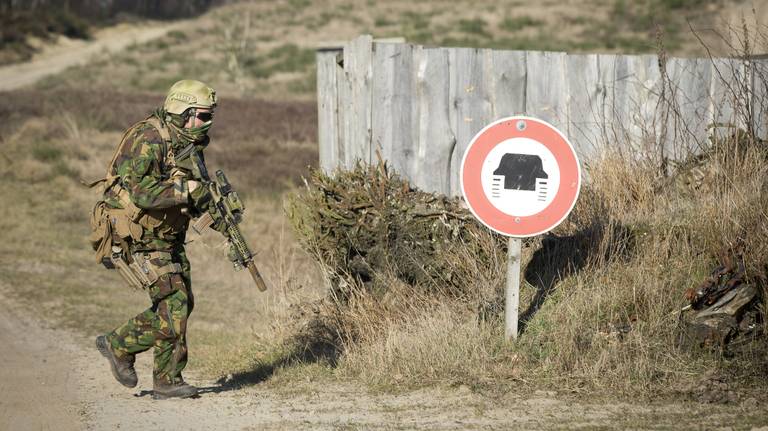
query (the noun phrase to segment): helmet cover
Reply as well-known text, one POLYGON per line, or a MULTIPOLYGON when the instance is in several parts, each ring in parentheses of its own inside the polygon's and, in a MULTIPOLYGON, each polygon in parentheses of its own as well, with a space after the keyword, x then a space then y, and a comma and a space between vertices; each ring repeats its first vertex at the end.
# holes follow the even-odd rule
POLYGON ((173 84, 169 90, 163 107, 166 112, 179 115, 190 108, 202 108, 213 109, 216 105, 216 95, 215 90, 203 82, 195 80, 180 80, 173 84))

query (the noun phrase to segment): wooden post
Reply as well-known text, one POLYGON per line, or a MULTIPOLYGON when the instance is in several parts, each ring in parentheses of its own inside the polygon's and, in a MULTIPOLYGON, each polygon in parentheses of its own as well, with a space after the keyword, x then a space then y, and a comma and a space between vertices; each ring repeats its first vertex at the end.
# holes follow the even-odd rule
POLYGON ((519 299, 520 277, 521 245, 521 238, 510 237, 508 243, 508 253, 507 274, 505 298, 505 336, 506 340, 515 340, 518 336, 518 317, 519 299))

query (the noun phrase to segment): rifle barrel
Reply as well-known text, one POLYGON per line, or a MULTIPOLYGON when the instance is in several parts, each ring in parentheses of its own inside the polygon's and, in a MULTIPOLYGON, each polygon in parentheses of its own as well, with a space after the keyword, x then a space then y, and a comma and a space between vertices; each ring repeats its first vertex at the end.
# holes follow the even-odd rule
POLYGON ((258 289, 262 292, 267 291, 267 286, 264 281, 259 272, 254 262, 252 260, 247 263, 247 267, 258 289))

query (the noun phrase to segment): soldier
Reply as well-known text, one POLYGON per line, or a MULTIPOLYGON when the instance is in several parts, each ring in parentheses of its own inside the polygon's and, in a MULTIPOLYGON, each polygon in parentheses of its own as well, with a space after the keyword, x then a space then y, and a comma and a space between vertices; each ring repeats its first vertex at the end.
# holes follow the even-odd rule
POLYGON ((172 397, 186 398, 197 395, 197 388, 184 382, 182 372, 187 363, 186 326, 194 304, 190 281, 190 266, 184 251, 185 237, 190 218, 204 212, 211 199, 210 191, 202 185, 199 172, 204 166, 201 161, 194 170, 189 161, 189 154, 196 152, 196 160, 202 161, 202 150, 208 143, 207 133, 211 125, 216 101, 215 91, 204 83, 192 80, 181 80, 171 87, 162 107, 127 130, 109 169, 104 198, 114 230, 113 249, 128 263, 137 265, 146 274, 140 274, 151 301, 150 307, 113 331, 96 338, 96 347, 109 361, 113 375, 123 386, 136 387, 137 378, 134 366, 135 354, 154 348, 153 395, 156 400, 172 397))

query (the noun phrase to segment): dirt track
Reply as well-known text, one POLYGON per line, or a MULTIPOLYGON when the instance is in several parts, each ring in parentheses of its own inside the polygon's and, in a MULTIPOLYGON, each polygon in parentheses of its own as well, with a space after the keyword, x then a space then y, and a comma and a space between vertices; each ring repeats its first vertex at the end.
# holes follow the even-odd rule
POLYGON ((61 38, 58 43, 44 48, 41 52, 35 55, 31 61, 0 67, 0 91, 6 91, 28 86, 47 76, 58 73, 69 67, 86 63, 93 57, 104 52, 117 52, 134 43, 143 43, 162 36, 173 29, 180 28, 185 24, 184 20, 172 23, 137 25, 123 24, 101 30, 96 33, 91 41, 74 40, 61 38))
POLYGON ((293 394, 257 386, 241 389, 236 385, 189 379, 203 389, 198 399, 157 401, 151 399, 151 353, 139 356, 137 371, 140 377, 139 387, 132 389, 124 388, 113 380, 106 362, 91 345, 90 340, 63 331, 47 328, 17 312, 18 308, 6 296, 0 295, 0 361, 0 429, 76 430, 81 429, 113 430, 118 428, 139 429, 332 429, 347 427, 366 429, 419 428, 462 429, 524 427, 540 427, 561 419, 571 424, 587 425, 621 415, 624 405, 579 407, 550 398, 544 393, 529 399, 511 397, 494 407, 493 401, 474 394, 466 387, 455 391, 421 390, 401 395, 371 394, 353 384, 302 384, 293 394))
POLYGON ((520 401, 514 412, 500 406, 494 409, 484 400, 465 388, 448 395, 437 390, 424 390, 402 395, 371 395, 353 385, 305 385, 297 395, 279 394, 258 386, 242 389, 229 385, 190 379, 204 389, 202 397, 190 400, 152 401, 151 396, 151 355, 140 356, 137 366, 141 384, 135 389, 125 389, 113 380, 106 362, 87 341, 61 331, 43 328, 37 323, 17 314, 6 297, 0 296, 0 343, 4 347, 0 352, 0 422, 0 429, 72 430, 85 428, 111 430, 119 428, 143 429, 332 429, 343 426, 384 429, 401 427, 455 429, 541 425, 564 415, 583 424, 620 414, 622 406, 585 410, 576 420, 573 409, 563 402, 541 397, 520 401))
POLYGON ((151 354, 140 355, 136 365, 140 383, 136 389, 126 389, 113 380, 106 362, 92 345, 92 340, 64 331, 42 327, 1 292, 9 287, 0 284, 0 379, 0 430, 34 429, 63 431, 83 429, 104 430, 125 429, 258 430, 395 429, 562 429, 587 428, 616 429, 648 429, 711 428, 741 422, 742 406, 728 407, 680 402, 658 403, 591 402, 570 396, 564 398, 551 392, 539 391, 525 395, 512 393, 489 396, 476 393, 466 387, 421 389, 399 394, 372 393, 351 382, 301 382, 279 389, 264 383, 242 388, 236 382, 220 383, 186 377, 203 390, 197 399, 154 401, 151 396, 151 354))
POLYGON ((77 370, 61 358, 72 356, 77 351, 60 339, 51 337, 50 331, 43 330, 35 323, 9 309, 9 304, 5 297, 0 296, 0 339, 3 347, 0 352, 0 429, 12 430, 17 429, 63 430, 78 429, 79 422, 76 399, 70 391, 79 387, 75 381, 77 370))

